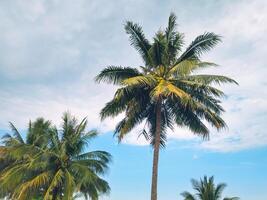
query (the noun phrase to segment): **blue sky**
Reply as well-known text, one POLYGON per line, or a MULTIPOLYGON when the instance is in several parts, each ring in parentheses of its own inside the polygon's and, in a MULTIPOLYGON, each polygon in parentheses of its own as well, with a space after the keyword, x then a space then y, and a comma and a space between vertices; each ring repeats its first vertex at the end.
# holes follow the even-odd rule
POLYGON ((267 2, 262 0, 247 1, 217 0, 190 1, 182 0, 128 0, 90 0, 63 1, 59 0, 15 0, 11 1, 3 0, 0 4, 0 128, 4 133, 8 128, 8 121, 13 121, 20 130, 25 130, 28 120, 41 116, 51 120, 56 124, 60 124, 60 117, 64 111, 69 110, 79 118, 88 117, 89 128, 96 128, 103 133, 96 141, 92 148, 106 149, 112 153, 114 158, 108 178, 112 188, 110 196, 102 199, 120 200, 149 199, 152 150, 143 138, 136 139, 137 128, 128 135, 122 144, 118 145, 112 135, 112 131, 119 117, 100 122, 98 114, 101 108, 113 95, 115 88, 109 85, 96 85, 93 80, 96 74, 107 65, 138 66, 143 64, 137 53, 129 44, 128 38, 123 29, 123 23, 128 19, 141 24, 148 38, 152 37, 154 32, 165 27, 170 11, 176 13, 179 25, 178 30, 185 33, 187 44, 198 35, 206 31, 212 31, 223 36, 223 43, 206 55, 202 59, 218 63, 220 67, 204 71, 208 73, 224 74, 231 77, 239 82, 240 86, 222 86, 228 96, 223 101, 226 112, 223 116, 230 128, 219 133, 213 130, 209 141, 202 141, 185 129, 177 129, 168 135, 169 142, 166 149, 162 151, 160 167, 159 200, 180 199, 179 193, 190 188, 190 178, 199 178, 205 174, 214 175, 218 182, 228 182, 228 187, 225 194, 240 196, 244 200, 254 199, 267 200, 267 175, 266 171, 267 137, 266 128, 267 110, 266 69, 267 37, 267 2))

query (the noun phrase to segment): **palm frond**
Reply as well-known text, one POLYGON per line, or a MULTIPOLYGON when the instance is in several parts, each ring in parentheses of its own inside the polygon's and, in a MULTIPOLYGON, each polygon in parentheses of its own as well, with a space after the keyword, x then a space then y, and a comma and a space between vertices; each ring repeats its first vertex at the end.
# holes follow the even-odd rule
POLYGON ((175 30, 177 28, 176 17, 174 13, 171 13, 169 17, 168 24, 168 25, 165 31, 165 35, 167 42, 166 48, 168 64, 172 64, 175 60, 177 56, 177 54, 181 49, 182 46, 184 42, 183 41, 184 37, 183 34, 180 33, 175 30))
POLYGON ((143 117, 140 116, 142 115, 136 115, 138 114, 134 115, 136 116, 126 117, 119 122, 116 127, 114 133, 114 135, 117 135, 119 143, 122 139, 123 139, 125 135, 131 131, 134 127, 141 123, 143 117))
POLYGON ((9 125, 13 133, 14 138, 16 138, 19 142, 23 144, 24 142, 24 141, 21 135, 17 129, 14 125, 13 123, 9 122, 9 125))
POLYGON ((238 197, 227 197, 222 200, 240 200, 240 198, 238 197))
POLYGON ((100 113, 101 119, 102 120, 109 116, 113 117, 121 113, 126 110, 127 106, 134 98, 139 99, 137 98, 142 99, 144 96, 144 90, 142 91, 143 88, 135 87, 131 86, 127 86, 125 87, 119 88, 116 92, 113 99, 110 102, 106 103, 105 107, 103 108, 102 109, 100 113))
POLYGON ((166 103, 170 111, 174 117, 176 124, 180 126, 189 128, 192 132, 200 136, 204 139, 208 139, 209 135, 209 131, 207 127, 201 120, 197 114, 187 106, 182 105, 184 104, 178 104, 179 100, 175 99, 177 100, 168 100, 166 103))
POLYGON ((157 86, 151 91, 151 97, 157 99, 159 96, 168 97, 174 96, 182 100, 182 102, 186 103, 191 95, 188 94, 184 91, 174 85, 170 82, 163 80, 161 80, 157 86))
POLYGON ((112 159, 110 154, 108 152, 102 151, 93 151, 85 153, 79 155, 73 158, 76 160, 92 159, 99 160, 105 163, 107 163, 111 162, 112 159))
POLYGON ((208 51, 214 47, 217 43, 221 41, 221 37, 211 32, 207 32, 203 34, 198 36, 189 46, 186 50, 178 59, 177 63, 187 59, 199 59, 199 56, 203 53, 208 51))
POLYGON ((152 87, 156 84, 157 80, 153 76, 149 75, 139 75, 141 76, 137 76, 126 79, 123 82, 123 84, 128 86, 137 87, 143 87, 147 86, 152 87))
POLYGON ((225 183, 221 183, 217 185, 214 192, 214 196, 216 199, 220 199, 222 195, 223 190, 225 189, 227 185, 225 183))
POLYGON ((171 13, 168 20, 168 25, 165 32, 167 40, 170 41, 172 40, 176 32, 175 33, 175 29, 177 28, 176 18, 176 15, 173 13, 171 13))
POLYGON ((65 170, 65 176, 64 191, 63 190, 64 198, 62 199, 67 200, 71 200, 74 198, 72 198, 74 193, 75 187, 75 182, 74 178, 68 170, 65 170))
POLYGON ((193 75, 187 76, 186 80, 197 82, 195 83, 200 83, 208 85, 212 83, 220 84, 223 83, 233 83, 237 85, 239 84, 234 80, 228 77, 219 75, 210 75, 202 74, 200 75, 193 75))
POLYGON ((60 168, 55 174, 52 180, 49 184, 49 186, 45 193, 44 198, 44 200, 49 200, 51 199, 52 191, 57 187, 61 186, 63 183, 63 178, 64 174, 62 170, 60 168))
POLYGON ((200 103, 193 100, 190 100, 187 105, 191 111, 195 113, 199 118, 204 119, 210 124, 215 127, 219 130, 227 127, 226 123, 224 121, 219 115, 220 111, 219 113, 214 112, 210 109, 208 108, 204 105, 200 103))
POLYGON ((107 67, 98 74, 95 79, 96 82, 103 82, 115 84, 121 84, 122 81, 126 79, 140 75, 139 71, 137 69, 129 67, 114 66, 110 66, 108 67, 107 67))
POLYGON ((144 61, 147 66, 152 66, 152 59, 149 54, 149 50, 151 46, 148 40, 146 39, 141 26, 135 23, 128 21, 127 21, 125 25, 125 27, 126 33, 130 36, 130 40, 131 44, 140 54, 144 61))
POLYGON ((173 66, 169 72, 171 75, 178 76, 178 77, 181 76, 183 77, 188 75, 194 71, 194 70, 198 69, 205 68, 213 66, 217 66, 217 64, 209 62, 205 62, 194 59, 187 59, 180 62, 173 66))
POLYGON ((185 89, 185 91, 189 90, 189 91, 191 90, 200 92, 206 95, 211 95, 215 97, 223 97, 225 96, 224 92, 216 88, 203 83, 198 82, 194 81, 190 81, 186 79, 182 80, 174 81, 172 81, 174 85, 177 85, 177 87, 181 87, 181 88, 185 89))
POLYGON ((1 138, 1 142, 6 146, 13 146, 20 145, 21 143, 20 141, 13 137, 9 134, 7 133, 8 134, 4 134, 1 138))
POLYGON ((87 125, 87 117, 83 118, 82 120, 75 129, 76 129, 76 130, 74 134, 78 136, 84 135, 83 134, 83 133, 87 125))
POLYGON ((28 132, 26 136, 26 143, 29 144, 33 144, 36 146, 42 147, 46 146, 49 139, 50 135, 51 122, 42 118, 37 118, 34 122, 30 122, 29 125, 28 132))
POLYGON ((73 162, 70 167, 71 169, 71 171, 73 171, 75 175, 78 186, 79 184, 79 189, 81 193, 83 193, 86 198, 88 196, 93 199, 98 199, 99 194, 104 193, 108 193, 110 190, 110 188, 107 182, 102 179, 85 165, 81 163, 77 162, 73 162))
POLYGON ((184 191, 186 192, 181 193, 181 194, 184 198, 184 200, 196 200, 196 199, 191 193, 184 191))
POLYGON ((50 178, 50 172, 48 172, 46 171, 36 176, 32 179, 22 184, 21 185, 18 189, 17 198, 22 200, 26 199, 25 200, 29 199, 29 196, 33 195, 33 193, 44 186, 49 182, 50 178))
POLYGON ((150 54, 152 58, 153 68, 155 68, 161 65, 167 65, 168 63, 166 48, 167 44, 166 45, 167 41, 166 38, 163 32, 159 31, 154 38, 154 42, 149 51, 149 55, 150 54))

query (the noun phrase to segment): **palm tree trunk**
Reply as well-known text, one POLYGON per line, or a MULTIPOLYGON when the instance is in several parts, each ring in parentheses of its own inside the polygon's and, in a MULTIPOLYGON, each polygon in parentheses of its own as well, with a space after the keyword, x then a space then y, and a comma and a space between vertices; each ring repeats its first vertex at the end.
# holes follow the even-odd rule
POLYGON ((158 165, 159 157, 160 143, 161 125, 161 99, 159 99, 157 104, 156 111, 156 124, 155 137, 153 161, 152 178, 151 195, 151 200, 157 200, 157 191, 158 173, 158 165))

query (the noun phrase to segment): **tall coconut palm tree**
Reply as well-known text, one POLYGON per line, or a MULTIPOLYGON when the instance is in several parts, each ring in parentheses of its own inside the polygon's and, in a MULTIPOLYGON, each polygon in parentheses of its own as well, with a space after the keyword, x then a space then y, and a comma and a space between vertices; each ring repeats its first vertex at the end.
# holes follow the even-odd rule
POLYGON ((4 136, 3 140, 4 146, 0 146, 0 153, 4 160, 10 164, 1 167, 0 174, 0 180, 1 196, 6 196, 12 199, 17 199, 21 200, 36 199, 55 200, 59 199, 70 200, 74 199, 74 195, 79 193, 87 199, 97 200, 100 194, 109 192, 110 189, 108 183, 99 176, 106 174, 111 157, 109 153, 102 151, 96 151, 86 152, 85 146, 97 135, 96 131, 85 132, 87 122, 84 118, 80 123, 73 117, 66 112, 63 117, 62 129, 58 129, 49 122, 42 119, 37 119, 34 123, 30 123, 25 141, 12 123, 11 126, 13 132, 13 136, 8 134, 4 136))
MULTIPOLYGON (((222 196, 222 193, 226 186, 226 184, 225 183, 221 183, 217 185, 215 185, 214 181, 214 177, 207 178, 207 176, 204 176, 204 180, 200 179, 200 181, 198 181, 194 179, 191 180, 192 185, 194 190, 196 190, 196 194, 194 195, 186 191, 181 194, 184 198, 184 200, 220 200, 222 196)), ((223 198, 223 200, 239 200, 239 198, 237 197, 230 197, 232 198, 225 197, 227 198, 223 198)))
POLYGON ((173 129, 175 125, 188 127, 190 130, 204 138, 208 138, 209 131, 203 120, 207 122, 218 129, 225 128, 226 124, 220 116, 223 111, 219 100, 224 94, 222 91, 214 87, 214 84, 227 83, 237 83, 233 80, 224 76, 216 75, 196 74, 195 72, 200 69, 217 65, 210 62, 201 61, 200 56, 205 52, 209 51, 221 40, 219 36, 213 33, 205 33, 199 36, 181 53, 184 42, 184 35, 176 31, 176 17, 172 13, 169 18, 167 29, 158 31, 151 42, 146 39, 141 26, 128 20, 125 25, 125 29, 130 38, 131 45, 138 51, 144 61, 144 66, 136 67, 108 66, 97 75, 96 82, 102 82, 111 83, 119 87, 116 92, 113 99, 105 105, 100 114, 102 119, 111 116, 116 116, 121 113, 125 114, 123 120, 119 122, 114 132, 120 140, 135 127, 145 121, 145 126, 142 134, 150 141, 154 148, 152 176, 151 196, 151 200, 157 200, 157 184, 159 153, 160 147, 165 147, 166 137, 166 132, 168 128, 173 129))

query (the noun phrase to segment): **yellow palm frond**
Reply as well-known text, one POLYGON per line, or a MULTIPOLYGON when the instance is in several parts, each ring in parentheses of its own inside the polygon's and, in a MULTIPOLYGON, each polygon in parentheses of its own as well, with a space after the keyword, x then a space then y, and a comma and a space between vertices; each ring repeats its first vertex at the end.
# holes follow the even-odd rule
POLYGON ((33 190, 40 188, 48 183, 50 179, 50 172, 43 172, 31 180, 24 183, 18 189, 18 193, 16 192, 13 194, 17 194, 17 199, 24 200, 24 199, 27 200, 28 196, 28 193, 33 190))
POLYGON ((168 97, 172 95, 173 95, 184 101, 189 99, 190 95, 181 89, 177 87, 168 81, 162 79, 158 85, 153 89, 151 93, 152 97, 156 98, 156 99, 160 96, 168 97))
POLYGON ((198 69, 213 66, 218 66, 214 63, 208 62, 203 62, 198 60, 192 59, 188 59, 186 60, 182 60, 184 61, 180 62, 174 66, 173 66, 169 72, 170 75, 177 74, 175 75, 184 76, 189 75, 191 73, 195 70, 198 69))
POLYGON ((157 82, 156 78, 151 75, 145 75, 147 76, 141 75, 143 76, 137 76, 130 78, 127 79, 123 81, 123 84, 129 86, 152 86, 157 82))
POLYGON ((63 199, 66 200, 72 200, 72 198, 74 190, 74 179, 72 175, 70 174, 68 170, 66 170, 65 175, 66 180, 65 182, 64 197, 63 199))
POLYGON ((51 198, 51 193, 55 187, 62 184, 64 174, 62 170, 60 169, 59 169, 54 176, 53 179, 50 184, 45 194, 44 199, 45 200, 50 200, 51 198))

